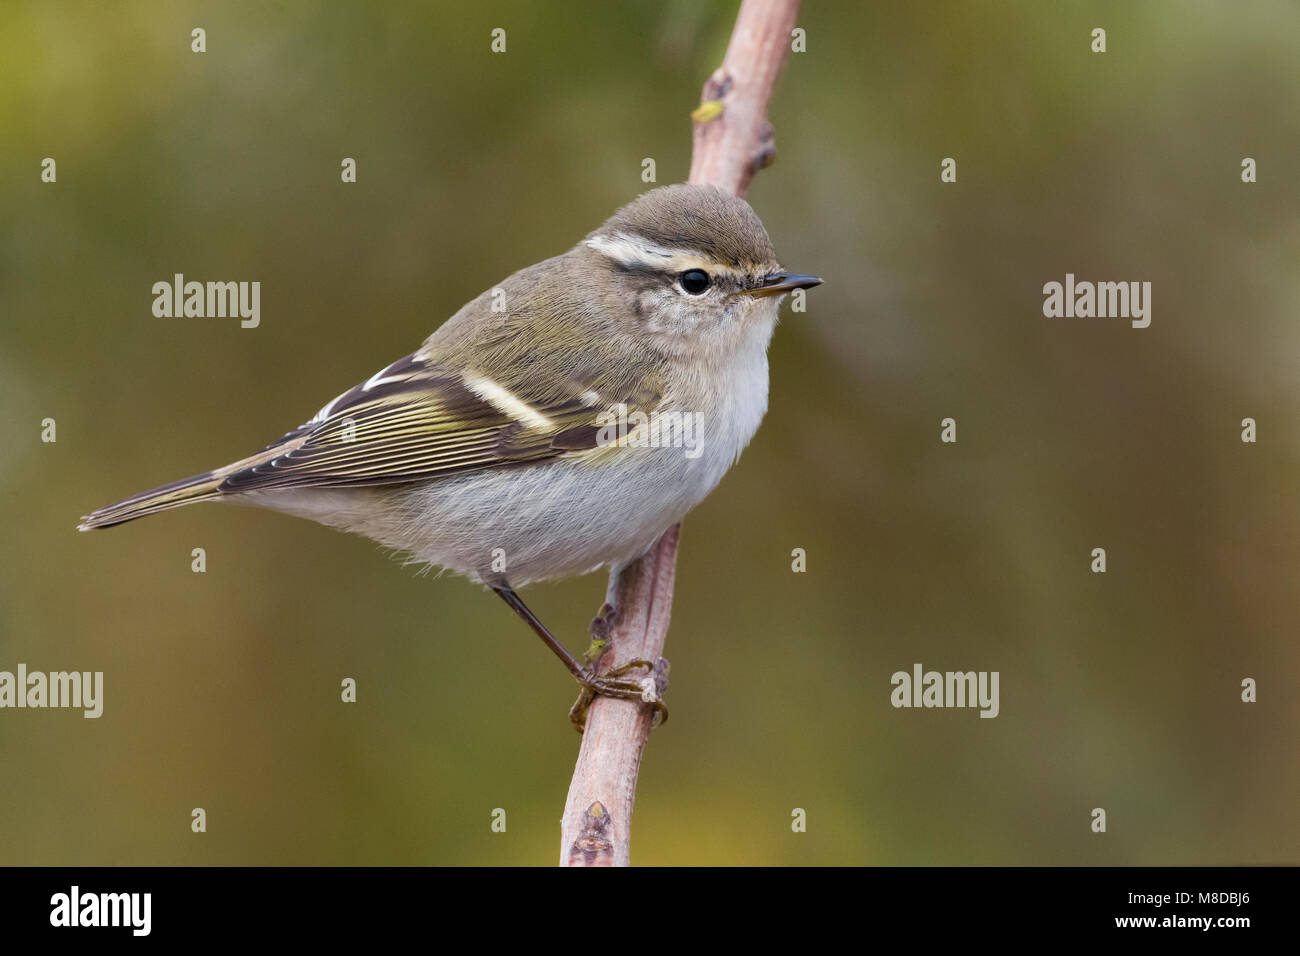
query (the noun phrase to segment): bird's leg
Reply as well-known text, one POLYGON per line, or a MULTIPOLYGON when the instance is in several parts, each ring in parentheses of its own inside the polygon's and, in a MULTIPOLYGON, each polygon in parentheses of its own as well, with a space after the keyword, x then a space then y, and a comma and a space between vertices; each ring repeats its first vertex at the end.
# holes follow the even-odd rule
POLYGON ((604 651, 613 609, 602 611, 603 631, 598 631, 593 622, 593 645, 588 651, 589 664, 584 667, 549 631, 509 586, 503 583, 491 587, 533 630, 560 660, 583 688, 579 698, 570 712, 570 717, 579 731, 584 728, 587 709, 596 696, 601 696, 654 703, 661 722, 666 718, 667 711, 660 700, 661 686, 666 686, 667 661, 661 661, 658 665, 642 660, 633 660, 604 674, 596 674, 596 664, 604 651), (647 667, 652 676, 641 682, 618 679, 635 667, 647 667))

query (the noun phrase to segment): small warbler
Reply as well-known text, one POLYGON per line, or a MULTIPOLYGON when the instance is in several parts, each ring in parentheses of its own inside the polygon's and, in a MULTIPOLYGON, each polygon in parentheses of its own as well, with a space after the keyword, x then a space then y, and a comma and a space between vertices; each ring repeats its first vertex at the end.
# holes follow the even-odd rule
POLYGON ((102 528, 194 502, 226 501, 263 506, 366 536, 421 563, 447 568, 492 588, 537 632, 590 695, 640 699, 642 686, 581 665, 519 599, 514 587, 627 564, 636 559, 713 489, 753 436, 767 407, 767 352, 783 294, 819 284, 821 279, 782 271, 761 221, 746 202, 708 185, 675 185, 652 190, 623 208, 566 253, 523 269, 465 305, 414 351, 328 403, 310 420, 249 458, 129 497, 83 517, 80 530, 102 528))

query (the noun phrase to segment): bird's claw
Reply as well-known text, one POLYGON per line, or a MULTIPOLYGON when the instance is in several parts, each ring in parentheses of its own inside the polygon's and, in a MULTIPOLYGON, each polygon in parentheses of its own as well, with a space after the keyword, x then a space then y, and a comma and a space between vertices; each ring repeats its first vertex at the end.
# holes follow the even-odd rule
POLYGON ((595 698, 599 696, 650 703, 654 706, 653 728, 667 721, 668 710, 662 699, 668 685, 669 662, 663 658, 654 663, 639 659, 628 662, 603 674, 595 674, 594 666, 588 668, 579 680, 582 689, 569 714, 571 722, 580 733, 584 730, 588 711, 595 698), (636 667, 648 670, 648 675, 638 680, 626 680, 621 678, 636 667))

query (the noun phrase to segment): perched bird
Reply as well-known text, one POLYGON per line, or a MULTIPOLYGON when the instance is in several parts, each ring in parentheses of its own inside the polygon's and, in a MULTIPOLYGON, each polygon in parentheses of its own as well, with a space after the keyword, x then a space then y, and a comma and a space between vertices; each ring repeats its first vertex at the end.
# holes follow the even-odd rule
POLYGON ((313 418, 249 458, 141 493, 84 516, 80 530, 102 528, 194 502, 226 501, 267 507, 368 537, 416 562, 450 569, 491 588, 531 625, 589 694, 639 699, 642 685, 582 666, 521 602, 514 587, 623 565, 638 558, 714 488, 751 439, 767 407, 769 346, 783 293, 818 285, 821 279, 782 271, 762 223, 746 202, 708 185, 673 185, 652 190, 626 206, 566 253, 521 270, 465 305, 413 352, 326 404, 313 418))

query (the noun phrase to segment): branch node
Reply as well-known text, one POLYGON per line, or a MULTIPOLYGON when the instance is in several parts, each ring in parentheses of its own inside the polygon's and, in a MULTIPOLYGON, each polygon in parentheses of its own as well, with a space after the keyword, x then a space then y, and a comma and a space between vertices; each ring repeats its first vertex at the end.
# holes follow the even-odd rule
POLYGON ((611 831, 612 819, 602 803, 596 800, 585 810, 582 817, 580 830, 569 851, 569 865, 591 867, 614 866, 614 845, 611 831))
POLYGON ((772 164, 776 157, 775 132, 774 128, 770 121, 764 120, 758 131, 758 140, 756 152, 751 159, 750 174, 752 175, 772 164))
POLYGON ((734 77, 722 67, 718 67, 706 82, 703 92, 703 99, 711 101, 722 101, 734 86, 734 77))

